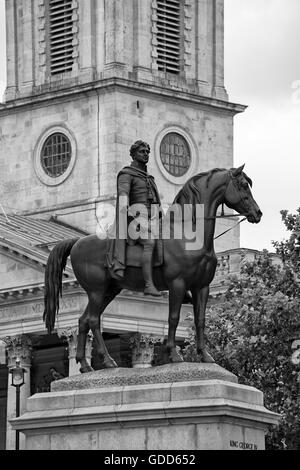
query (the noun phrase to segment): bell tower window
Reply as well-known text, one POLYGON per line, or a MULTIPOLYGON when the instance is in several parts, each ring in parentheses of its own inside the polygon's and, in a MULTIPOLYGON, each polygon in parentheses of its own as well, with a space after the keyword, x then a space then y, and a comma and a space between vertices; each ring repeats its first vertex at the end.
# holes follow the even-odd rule
POLYGON ((182 63, 182 40, 183 36, 182 32, 183 28, 183 15, 182 0, 157 0, 157 17, 156 21, 157 41, 157 66, 159 71, 177 74, 181 73, 182 63))
POLYGON ((60 74, 71 71, 74 63, 74 28, 73 5, 72 0, 49 0, 48 6, 49 30, 49 45, 50 71, 51 75, 60 74))

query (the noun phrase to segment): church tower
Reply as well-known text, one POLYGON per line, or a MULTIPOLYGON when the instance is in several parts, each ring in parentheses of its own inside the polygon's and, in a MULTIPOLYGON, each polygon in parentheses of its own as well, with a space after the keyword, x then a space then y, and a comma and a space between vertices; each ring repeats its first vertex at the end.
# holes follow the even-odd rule
MULTIPOLYGON (((78 320, 86 306, 86 296, 74 277, 71 266, 67 264, 63 279, 63 297, 54 335, 47 335, 42 318, 44 309, 44 273, 50 249, 61 240, 81 237, 84 232, 95 233, 101 203, 115 203, 117 172, 130 163, 129 148, 139 138, 152 146, 148 170, 154 176, 164 204, 171 203, 183 185, 192 175, 215 168, 231 168, 233 164, 233 119, 236 114, 245 111, 243 106, 230 103, 224 85, 224 0, 6 0, 7 64, 7 85, 4 104, 0 105, 0 417, 0 449, 15 449, 15 434, 9 422, 15 415, 15 391, 8 380, 8 370, 19 357, 26 370, 26 385, 21 392, 21 412, 28 396, 34 393, 48 391, 55 374, 76 375, 79 369, 75 359, 78 320)), ((121 367, 134 365, 141 352, 138 345, 143 344, 148 367, 154 351, 154 338, 163 339, 167 332, 168 314, 167 295, 158 301, 126 290, 110 304, 104 316, 102 326, 109 351, 121 367), (135 339, 129 352, 129 341, 136 332, 145 336, 135 339)), ((216 235, 230 228, 235 228, 217 240, 219 267, 212 290, 216 295, 224 289, 225 275, 238 273, 239 248, 239 229, 234 227, 237 220, 228 218, 217 223, 216 235)), ((191 305, 182 306, 181 322, 177 331, 177 338, 183 343, 186 333, 185 317, 190 311, 191 305)), ((92 355, 92 337, 87 352, 95 369, 101 366, 92 355)))
MULTIPOLYGON (((224 85, 224 0, 35 0, 6 0, 7 44, 7 85, 4 104, 0 108, 0 131, 1 201, 13 210, 31 217, 48 219, 52 216, 61 221, 93 233, 95 229, 97 204, 115 200, 117 171, 130 162, 129 149, 134 140, 143 139, 151 145, 150 171, 154 176, 165 203, 171 203, 182 185, 194 174, 217 167, 228 168, 233 167, 233 116, 244 110, 243 106, 230 103, 224 85)), ((219 240, 217 251, 239 247, 239 233, 237 229, 219 240)), ((219 231, 234 225, 234 220, 219 223, 219 231)))

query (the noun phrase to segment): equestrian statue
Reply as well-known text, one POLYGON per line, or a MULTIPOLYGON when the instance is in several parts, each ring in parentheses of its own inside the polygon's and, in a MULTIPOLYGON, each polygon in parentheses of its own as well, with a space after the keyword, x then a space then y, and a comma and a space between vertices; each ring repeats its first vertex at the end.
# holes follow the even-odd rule
POLYGON ((55 246, 49 256, 45 273, 45 301, 44 320, 49 333, 54 329, 56 316, 59 310, 59 298, 62 293, 62 277, 69 255, 76 279, 88 295, 88 303, 84 312, 80 318, 76 359, 80 364, 82 373, 93 371, 85 356, 85 348, 88 332, 92 331, 97 354, 101 359, 105 368, 119 367, 109 354, 102 336, 100 322, 101 316, 111 301, 124 289, 142 292, 146 295, 158 297, 161 291, 169 291, 169 307, 167 348, 169 361, 173 363, 182 362, 182 358, 176 347, 175 339, 182 304, 190 292, 193 305, 197 352, 200 362, 215 362, 205 346, 205 315, 209 292, 209 287, 214 277, 217 265, 217 258, 214 247, 216 221, 218 217, 218 208, 225 205, 247 219, 251 223, 259 223, 263 214, 251 194, 252 181, 244 172, 244 165, 236 169, 216 169, 198 174, 189 179, 176 196, 173 204, 165 214, 162 213, 158 191, 153 178, 147 171, 150 148, 145 142, 138 141, 131 148, 132 164, 120 171, 117 180, 117 203, 114 235, 106 238, 93 235, 62 241, 55 246), (124 224, 135 228, 137 236, 124 235, 124 224), (191 233, 195 235, 195 239, 200 239, 202 243, 192 243, 191 233), (139 206, 139 211, 131 210, 135 205, 139 206), (191 226, 191 230, 185 230, 185 226, 191 226), (153 232, 148 228, 154 226, 153 232), (201 238, 197 237, 201 231, 201 238))

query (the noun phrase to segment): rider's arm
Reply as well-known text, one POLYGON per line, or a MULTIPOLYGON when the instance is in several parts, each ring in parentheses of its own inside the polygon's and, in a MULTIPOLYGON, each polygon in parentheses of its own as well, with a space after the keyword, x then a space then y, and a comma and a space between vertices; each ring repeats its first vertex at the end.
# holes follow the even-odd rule
POLYGON ((121 204, 122 208, 126 207, 126 211, 128 210, 129 204, 129 198, 131 186, 131 175, 123 173, 118 176, 117 185, 117 193, 119 198, 119 202, 121 202, 121 204))

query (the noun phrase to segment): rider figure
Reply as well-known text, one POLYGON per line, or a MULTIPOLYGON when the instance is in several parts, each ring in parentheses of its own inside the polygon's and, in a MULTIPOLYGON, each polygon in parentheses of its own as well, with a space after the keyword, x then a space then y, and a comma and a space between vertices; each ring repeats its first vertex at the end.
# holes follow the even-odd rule
MULTIPOLYGON (((142 204, 145 209, 144 215, 145 219, 143 224, 143 213, 139 219, 139 233, 136 242, 143 246, 142 265, 142 270, 145 283, 144 294, 158 297, 162 295, 156 288, 153 281, 153 254, 155 246, 155 240, 151 235, 150 229, 151 223, 151 214, 155 213, 159 214, 160 200, 158 190, 153 177, 148 173, 147 168, 150 152, 150 146, 145 142, 139 140, 133 144, 130 150, 130 154, 133 160, 130 166, 126 166, 119 172, 117 180, 117 211, 122 196, 122 207, 126 206, 127 212, 127 224, 135 218, 131 213, 130 208, 136 204, 142 204), (126 202, 124 203, 124 197, 126 202)), ((119 275, 121 265, 121 275, 124 275, 124 269, 126 264, 125 257, 120 256, 121 250, 120 251, 121 242, 117 240, 118 247, 114 254, 119 275)))

